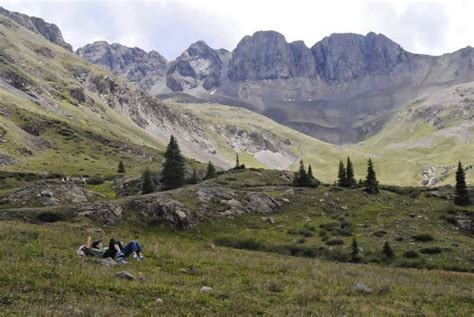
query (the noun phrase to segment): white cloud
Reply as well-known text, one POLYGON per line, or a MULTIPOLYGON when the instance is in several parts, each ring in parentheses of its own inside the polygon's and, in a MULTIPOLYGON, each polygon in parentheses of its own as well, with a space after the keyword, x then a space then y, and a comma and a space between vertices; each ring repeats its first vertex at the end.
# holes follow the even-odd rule
POLYGON ((474 45, 474 24, 470 15, 474 12, 474 2, 466 0, 428 1, 391 0, 387 1, 353 0, 309 1, 300 0, 274 1, 241 0, 237 1, 209 0, 155 1, 85 1, 3 0, 2 5, 8 9, 42 17, 46 20, 57 24, 62 29, 64 37, 76 48, 99 39, 140 47, 149 50, 154 49, 171 59, 177 56, 193 42, 204 39, 211 47, 233 49, 242 37, 260 30, 275 30, 283 34, 289 41, 304 40, 309 47, 329 34, 339 32, 367 33, 371 31, 384 34, 411 51, 419 53, 436 54, 453 51, 468 45, 474 45))

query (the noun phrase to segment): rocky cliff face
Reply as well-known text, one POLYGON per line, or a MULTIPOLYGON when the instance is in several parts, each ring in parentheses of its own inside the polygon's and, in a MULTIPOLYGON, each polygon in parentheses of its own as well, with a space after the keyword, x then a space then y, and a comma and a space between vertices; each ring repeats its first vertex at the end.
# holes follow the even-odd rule
POLYGON ((20 25, 30 30, 31 31, 41 35, 49 41, 53 43, 63 47, 72 52, 72 46, 65 41, 59 28, 55 24, 47 23, 43 19, 35 17, 31 17, 17 12, 12 12, 0 7, 0 14, 1 14, 11 19, 20 25))
POLYGON ((365 76, 374 75, 387 75, 394 71, 397 67, 402 67, 408 63, 411 57, 413 60, 417 56, 404 51, 402 47, 381 34, 376 34, 372 32, 364 36, 356 34, 334 34, 317 43, 311 48, 316 64, 318 74, 327 81, 345 82, 365 76))
POLYGON ((173 91, 181 91, 196 88, 200 86, 206 90, 211 90, 221 85, 221 76, 224 66, 221 56, 224 58, 230 53, 224 50, 218 51, 211 48, 203 41, 195 42, 175 60, 171 62, 167 74, 167 86, 173 91))
POLYGON ((130 48, 116 43, 110 44, 104 41, 98 41, 78 49, 76 54, 93 63, 102 65, 116 73, 124 75, 131 81, 135 83, 140 87, 146 90, 151 89, 151 87, 165 76, 168 62, 165 58, 155 51, 146 52, 139 48, 130 48))

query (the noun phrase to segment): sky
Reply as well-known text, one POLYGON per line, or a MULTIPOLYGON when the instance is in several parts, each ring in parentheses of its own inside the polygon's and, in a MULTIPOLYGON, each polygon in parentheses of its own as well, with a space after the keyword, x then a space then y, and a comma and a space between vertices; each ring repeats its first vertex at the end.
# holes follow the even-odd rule
POLYGON ((384 34, 411 52, 436 55, 454 51, 469 45, 474 47, 474 24, 471 19, 474 12, 474 1, 466 0, 427 1, 405 0, 370 1, 366 0, 288 0, 284 1, 274 0, 154 0, 103 0, 61 0, 1 0, 0 5, 6 9, 40 17, 59 26, 66 41, 73 45, 74 49, 99 40, 157 51, 170 60, 180 55, 190 44, 202 39, 211 47, 232 50, 243 36, 262 30, 274 30, 283 34, 288 41, 302 40, 310 47, 323 38, 333 33, 349 32, 363 34, 371 31, 384 34))

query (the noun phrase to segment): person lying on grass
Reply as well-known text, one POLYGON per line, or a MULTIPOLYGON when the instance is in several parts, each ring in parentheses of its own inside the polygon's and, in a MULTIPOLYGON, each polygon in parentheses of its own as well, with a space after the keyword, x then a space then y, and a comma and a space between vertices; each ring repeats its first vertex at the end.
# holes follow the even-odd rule
POLYGON ((85 255, 105 258, 109 257, 115 259, 120 263, 126 263, 125 257, 132 255, 133 259, 140 260, 144 259, 141 246, 137 240, 133 240, 123 246, 120 240, 110 239, 108 247, 104 247, 101 240, 96 240, 91 243, 91 238, 89 237, 86 245, 81 246, 79 250, 85 255))

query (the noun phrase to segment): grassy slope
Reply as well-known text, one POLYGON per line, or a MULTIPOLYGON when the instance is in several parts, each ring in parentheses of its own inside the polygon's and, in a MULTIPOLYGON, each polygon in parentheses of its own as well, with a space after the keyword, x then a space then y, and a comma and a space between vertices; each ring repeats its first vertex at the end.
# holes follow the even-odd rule
MULTIPOLYGON (((418 177, 421 170, 427 167, 439 165, 444 166, 455 166, 460 159, 466 165, 474 164, 474 142, 472 142, 474 131, 472 125, 468 132, 467 141, 461 139, 460 131, 457 135, 442 135, 431 121, 434 116, 443 124, 443 128, 453 128, 460 127, 463 122, 467 123, 471 114, 463 114, 459 103, 472 102, 466 97, 463 101, 461 97, 456 99, 451 96, 458 94, 456 88, 469 88, 474 86, 471 82, 453 88, 449 88, 437 93, 438 98, 434 97, 414 102, 399 109, 385 125, 383 129, 360 144, 351 146, 353 150, 369 154, 375 157, 383 157, 384 165, 389 165, 390 169, 381 170, 379 174, 380 178, 384 179, 388 176, 392 182, 400 184, 415 185, 414 180, 418 177), (429 114, 427 118, 415 114, 423 111, 429 114), (443 104, 440 112, 436 107, 443 104), (402 173, 392 173, 391 169, 402 173), (447 103, 451 107, 444 107, 447 103)), ((467 172, 467 182, 471 184, 474 182, 474 173, 472 169, 467 172)), ((454 177, 447 178, 443 183, 454 183, 454 177)))
MULTIPOLYGON (((100 67, 87 63, 77 56, 16 25, 4 17, 0 16, 0 30, 2 34, 2 59, 0 63, 0 70, 17 74, 29 81, 33 87, 37 87, 42 92, 42 96, 52 107, 43 106, 24 95, 18 95, 6 89, 0 89, 0 104, 8 115, 0 118, 0 126, 7 131, 5 136, 6 142, 1 144, 0 148, 3 153, 16 157, 21 163, 3 169, 20 171, 49 171, 70 174, 93 174, 109 175, 114 173, 118 160, 123 157, 128 163, 130 173, 137 173, 141 167, 148 159, 139 155, 129 153, 129 149, 140 152, 149 157, 159 154, 164 148, 162 144, 154 139, 132 121, 105 105, 103 100, 86 90, 87 95, 94 100, 94 105, 87 104, 73 105, 67 91, 71 87, 77 87, 78 83, 70 74, 71 67, 84 68, 96 74, 112 76, 111 73, 100 67), (18 127, 38 120, 43 122, 60 121, 60 125, 65 126, 73 132, 73 137, 68 139, 58 133, 58 129, 49 128, 40 137, 54 145, 48 149, 33 149, 33 156, 28 157, 18 153, 18 147, 22 146, 32 149, 31 142, 32 137, 18 127), (98 142, 94 136, 99 136, 127 145, 127 149, 113 149, 98 142), (55 58, 46 57, 36 52, 40 49, 48 49, 55 58), (21 68, 10 61, 10 56, 21 63, 21 68), (47 91, 53 91, 60 95, 52 95, 47 91)), ((117 81, 121 81, 120 77, 113 77, 117 81)))
MULTIPOLYGON (((469 316, 474 309, 473 287, 474 274, 433 270, 396 268, 403 260, 401 255, 404 250, 432 246, 447 248, 439 255, 424 255, 414 260, 432 267, 453 265, 472 268, 472 238, 458 232, 438 218, 450 204, 439 199, 421 197, 416 200, 384 191, 380 196, 365 196, 356 189, 330 193, 327 187, 299 191, 294 195, 289 195, 287 187, 269 187, 261 185, 284 184, 275 172, 264 172, 262 177, 256 177, 253 170, 223 175, 209 182, 264 191, 291 199, 279 212, 271 215, 277 223, 271 226, 255 215, 245 215, 235 220, 213 221, 186 232, 177 233, 165 227, 130 224, 103 227, 83 219, 48 224, 13 221, 0 221, 0 238, 8 243, 0 244, 0 314, 12 314, 65 315, 80 311, 87 315, 221 315, 352 315, 361 316, 438 315, 469 316), (353 225, 353 229, 366 258, 379 252, 384 240, 389 240, 396 254, 394 261, 383 265, 338 263, 321 260, 211 246, 214 241, 223 237, 235 239, 250 239, 274 245, 322 246, 319 224, 338 221, 341 217, 353 225), (102 238, 119 237, 124 240, 139 239, 145 248, 146 260, 110 269, 96 263, 93 259, 76 256, 73 252, 89 235, 102 238), (410 234, 429 231, 435 238, 434 242, 418 243, 409 239, 410 234), (304 243, 298 242, 303 236, 288 234, 288 230, 316 227, 314 236, 306 236, 304 243), (114 273, 124 269, 142 278, 132 282, 114 279, 114 273), (351 285, 356 282, 368 285, 375 293, 367 295, 351 291, 351 285), (395 232, 409 238, 402 242, 395 242, 392 237, 395 232), (383 238, 374 237, 371 233, 382 229, 388 232, 383 238), (208 294, 200 292, 201 286, 211 286, 215 292, 208 294), (197 267, 197 273, 182 273, 191 266, 197 267), (161 298, 164 303, 157 303, 156 298, 161 298), (368 229, 358 224, 369 224, 368 229)), ((336 247, 333 252, 348 253, 350 237, 342 237, 346 244, 336 247)), ((186 188, 177 195, 186 200, 186 188)))

